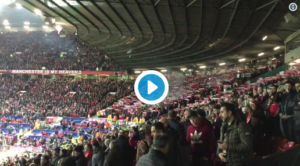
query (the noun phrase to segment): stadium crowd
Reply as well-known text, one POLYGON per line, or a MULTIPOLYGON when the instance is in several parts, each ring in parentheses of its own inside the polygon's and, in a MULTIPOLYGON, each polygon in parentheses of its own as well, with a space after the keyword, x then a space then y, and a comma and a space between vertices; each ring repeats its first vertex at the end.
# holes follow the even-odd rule
MULTIPOLYGON (((154 118, 145 125, 125 131, 116 129, 93 140, 85 138, 82 145, 72 146, 65 148, 58 145, 53 147, 43 154, 38 155, 32 160, 25 161, 43 165, 59 165, 65 162, 72 162, 79 166, 92 165, 103 166, 131 165, 135 163, 139 166, 155 164, 162 165, 179 165, 187 161, 181 153, 188 154, 189 150, 185 151, 184 147, 190 147, 191 165, 211 165, 219 159, 232 165, 250 165, 254 156, 267 156, 275 151, 268 141, 273 137, 283 137, 299 144, 299 117, 298 110, 300 81, 296 80, 288 80, 282 79, 265 84, 261 84, 243 91, 235 90, 229 93, 222 93, 225 87, 221 86, 216 92, 214 88, 206 88, 201 93, 200 98, 194 94, 186 98, 181 98, 170 104, 162 103, 160 115, 167 112, 169 118, 162 118, 158 121, 154 118), (210 99, 206 105, 191 107, 186 106, 206 97, 206 95, 218 95, 220 99, 216 101, 210 99), (60 158, 64 158, 61 163, 60 158)), ((49 115, 70 116, 75 111, 78 116, 86 116, 90 110, 94 111, 111 105, 110 99, 102 98, 103 95, 111 91, 116 91, 120 93, 116 99, 130 93, 132 89, 128 89, 132 83, 107 80, 73 80, 59 79, 54 81, 38 79, 23 81, 19 79, 8 78, 1 80, 1 93, 2 115, 23 113, 27 111, 32 113, 37 112, 45 116, 49 115), (72 97, 64 95, 73 90, 77 93, 72 97), (21 95, 17 94, 21 90, 26 90, 26 94, 21 95), (27 104, 36 106, 26 108, 27 104)), ((199 76, 185 78, 184 87, 195 86, 195 80, 201 82, 199 76)), ((15 159, 20 165, 23 160, 15 159)), ((29 120, 34 121, 29 113, 29 120)), ((231 85, 235 85, 234 80, 231 85)), ((8 160, 4 163, 13 161, 8 160)))
POLYGON ((29 123, 34 124, 35 117, 58 116, 62 116, 69 117, 73 115, 76 117, 87 117, 89 113, 91 116, 95 115, 97 111, 112 105, 113 102, 122 97, 129 94, 132 90, 132 81, 123 81, 103 79, 93 80, 71 79, 66 78, 53 80, 47 79, 38 79, 22 80, 21 78, 3 77, 0 84, 1 116, 12 116, 16 117, 20 115, 24 116, 24 123, 29 123), (114 92, 113 96, 109 92, 114 92))
POLYGON ((87 45, 74 35, 69 34, 65 37, 61 38, 56 32, 52 32, 48 33, 40 31, 33 31, 29 32, 1 32, 0 37, 0 69, 23 69, 40 70, 44 68, 48 70, 84 70, 93 71, 97 70, 118 71, 123 70, 115 62, 110 59, 106 59, 104 53, 97 49, 87 45))

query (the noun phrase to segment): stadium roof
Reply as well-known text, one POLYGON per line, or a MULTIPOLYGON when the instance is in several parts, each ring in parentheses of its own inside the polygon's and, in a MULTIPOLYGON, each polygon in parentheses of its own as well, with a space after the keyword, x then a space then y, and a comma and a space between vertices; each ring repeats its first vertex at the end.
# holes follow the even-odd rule
POLYGON ((136 69, 145 69, 171 67, 185 67, 189 64, 194 66, 199 65, 204 65, 208 67, 220 66, 218 65, 223 62, 227 65, 233 65, 239 63, 239 59, 244 58, 248 61, 256 59, 270 57, 284 52, 284 40, 291 34, 300 28, 300 14, 299 9, 295 12, 290 12, 288 7, 292 0, 94 0, 90 1, 84 0, 23 0, 25 1, 15 1, 35 13, 40 10, 44 20, 51 23, 55 18, 55 25, 59 24, 67 31, 75 33, 86 42, 94 46, 99 47, 109 56, 125 68, 136 69), (261 40, 266 36, 266 40, 261 40))

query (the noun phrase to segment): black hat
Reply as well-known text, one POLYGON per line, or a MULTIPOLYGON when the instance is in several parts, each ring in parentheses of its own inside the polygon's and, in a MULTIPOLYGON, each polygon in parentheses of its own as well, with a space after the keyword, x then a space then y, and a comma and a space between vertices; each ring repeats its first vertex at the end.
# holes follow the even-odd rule
POLYGON ((189 116, 187 117, 189 118, 194 117, 198 117, 198 115, 196 111, 191 111, 189 116))

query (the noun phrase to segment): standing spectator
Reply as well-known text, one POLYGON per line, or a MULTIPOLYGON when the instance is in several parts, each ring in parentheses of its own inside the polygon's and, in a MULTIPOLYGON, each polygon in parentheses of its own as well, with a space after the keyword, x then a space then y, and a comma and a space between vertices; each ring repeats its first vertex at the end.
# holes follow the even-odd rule
POLYGON ((286 82, 284 86, 279 86, 277 93, 276 99, 279 104, 280 101, 280 110, 281 110, 279 114, 280 120, 280 125, 282 134, 284 137, 285 138, 291 141, 295 141, 295 128, 294 124, 295 124, 293 116, 294 114, 294 105, 292 100, 294 99, 295 93, 293 90, 293 83, 289 81, 287 82, 286 82), (285 94, 284 92, 285 89, 285 94))
POLYGON ((298 82, 295 84, 296 92, 297 92, 293 101, 294 103, 294 113, 295 129, 295 133, 296 143, 299 144, 300 144, 300 82, 298 82))
POLYGON ((190 114, 189 118, 191 122, 192 125, 188 127, 186 139, 191 145, 191 158, 192 166, 196 166, 200 164, 201 165, 206 166, 210 165, 210 160, 211 156, 215 149, 215 141, 212 132, 210 128, 205 122, 204 118, 200 117, 198 117, 198 114, 194 111, 193 110, 190 114))
POLYGON ((141 157, 137 163, 137 165, 135 166, 171 166, 169 165, 168 164, 167 157, 166 153, 167 154, 169 150, 169 139, 168 135, 164 134, 160 135, 161 134, 154 136, 153 148, 150 149, 149 153, 141 157))
POLYGON ((59 154, 60 152, 60 148, 58 147, 59 148, 55 148, 54 151, 54 155, 52 160, 51 161, 51 165, 53 166, 57 166, 58 161, 60 158, 59 154))
POLYGON ((77 145, 74 149, 75 152, 76 166, 87 166, 88 163, 86 158, 85 158, 83 150, 84 150, 84 147, 80 145, 77 145))
POLYGON ((77 165, 76 160, 72 157, 68 157, 62 161, 61 166, 73 166, 77 165))
POLYGON ((122 149, 123 153, 123 165, 126 166, 131 166, 131 165, 133 161, 134 156, 133 152, 133 148, 129 145, 129 139, 126 138, 125 133, 125 132, 121 130, 118 135, 118 139, 115 140, 118 142, 122 149))
POLYGON ((220 138, 221 127, 223 122, 221 118, 220 117, 220 105, 216 104, 218 105, 215 105, 213 109, 214 119, 213 123, 214 135, 216 140, 219 140, 220 138))
POLYGON ((166 134, 170 137, 169 150, 168 155, 167 153, 169 164, 173 166, 177 166, 180 162, 178 157, 180 152, 179 145, 179 140, 180 136, 179 131, 176 130, 171 127, 168 119, 167 118, 164 118, 160 119, 160 122, 163 123, 166 134))
POLYGON ((110 150, 105 160, 104 165, 105 166, 121 166, 123 165, 122 160, 123 162, 123 154, 121 146, 119 145, 117 141, 111 141, 109 145, 109 148, 110 150))
POLYGON ((92 166, 92 160, 93 152, 92 145, 90 144, 86 144, 84 148, 86 148, 84 150, 85 154, 84 154, 87 160, 88 164, 88 166, 92 166))
POLYGON ((184 113, 183 120, 182 124, 183 122, 184 132, 184 136, 186 136, 188 127, 192 124, 191 123, 188 117, 190 116, 190 112, 192 111, 189 110, 186 110, 184 113))
POLYGON ((218 144, 218 155, 222 161, 226 163, 230 166, 244 166, 251 165, 250 162, 253 155, 253 149, 252 151, 253 141, 251 129, 245 122, 238 119, 236 115, 236 111, 234 105, 228 103, 224 103, 221 107, 220 113, 220 117, 221 117, 224 123, 221 129, 221 136, 220 140, 223 141, 218 144))
POLYGON ((92 162, 92 166, 103 166, 104 162, 104 156, 105 154, 103 149, 102 146, 101 147, 96 139, 94 139, 93 141, 92 139, 93 152, 92 162))
POLYGON ((50 161, 50 157, 46 155, 44 155, 41 157, 40 164, 42 166, 51 166, 50 161))

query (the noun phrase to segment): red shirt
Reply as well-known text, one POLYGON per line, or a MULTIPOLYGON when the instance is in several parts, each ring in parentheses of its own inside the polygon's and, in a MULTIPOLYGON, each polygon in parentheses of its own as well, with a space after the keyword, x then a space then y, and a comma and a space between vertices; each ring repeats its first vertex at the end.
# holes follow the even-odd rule
POLYGON ((93 152, 91 151, 87 152, 85 152, 85 156, 87 160, 87 161, 91 161, 93 154, 93 152))

